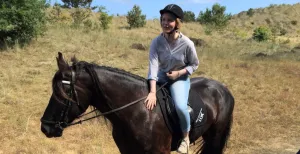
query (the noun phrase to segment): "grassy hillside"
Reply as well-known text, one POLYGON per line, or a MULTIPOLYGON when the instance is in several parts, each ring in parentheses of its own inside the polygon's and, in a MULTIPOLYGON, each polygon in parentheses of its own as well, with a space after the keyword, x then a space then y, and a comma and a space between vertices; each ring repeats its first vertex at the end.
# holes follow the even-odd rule
MULTIPOLYGON (((151 40, 160 33, 159 21, 155 20, 147 21, 146 27, 132 30, 127 29, 126 19, 122 17, 115 17, 111 28, 107 31, 96 30, 92 31, 84 28, 75 29, 58 24, 49 25, 47 33, 24 48, 15 48, 0 52, 0 135, 0 153, 110 153, 119 153, 111 136, 111 125, 106 126, 102 119, 92 121, 68 128, 64 132, 63 137, 47 139, 40 130, 40 119, 48 103, 51 93, 51 80, 57 69, 56 60, 57 52, 61 51, 68 60, 75 54, 78 59, 103 65, 117 67, 146 78, 148 63, 148 50, 142 51, 130 48, 133 43, 142 43, 148 49, 151 40)), ((248 35, 244 38, 229 30, 224 32, 214 32, 210 35, 206 35, 205 28, 196 23, 189 23, 184 25, 182 32, 189 37, 200 38, 206 42, 206 46, 196 47, 201 64, 193 76, 202 76, 215 79, 225 84, 232 92, 236 101, 234 112, 234 121, 226 154, 237 153, 247 154, 258 153, 271 154, 275 153, 294 154, 300 149, 300 111, 300 86, 299 82, 300 74, 300 58, 297 52, 290 51, 299 44, 299 37, 290 35, 289 39, 296 39, 287 43, 273 42, 258 43, 247 39, 248 35), (256 57, 257 53, 263 53, 270 56, 256 57)), ((251 33, 244 26, 238 26, 240 33, 244 32, 251 33)), ((238 22, 237 18, 231 22, 238 22)), ((191 151, 196 147, 192 146, 191 151)))
MULTIPOLYGON (((276 30, 277 30, 275 34, 280 35, 280 31, 286 31, 285 34, 278 38, 284 38, 289 37, 293 38, 296 37, 300 38, 300 17, 299 19, 300 13, 300 3, 296 3, 298 4, 291 5, 285 4, 277 5, 273 5, 273 4, 268 7, 264 8, 254 8, 253 11, 253 16, 249 15, 248 10, 246 10, 236 15, 234 15, 230 23, 229 29, 236 29, 237 31, 241 31, 245 33, 249 36, 252 35, 253 29, 254 29, 259 26, 267 26, 276 30)), ((293 39, 292 39, 292 41, 297 41, 293 39)))

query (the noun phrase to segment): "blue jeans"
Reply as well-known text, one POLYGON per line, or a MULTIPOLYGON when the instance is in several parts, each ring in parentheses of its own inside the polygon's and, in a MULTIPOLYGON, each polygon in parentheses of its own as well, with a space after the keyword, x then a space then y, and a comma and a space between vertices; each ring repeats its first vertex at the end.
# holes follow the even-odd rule
MULTIPOLYGON (((182 132, 186 132, 190 131, 190 116, 188 110, 188 105, 187 107, 189 94, 190 86, 190 77, 189 79, 188 75, 183 75, 174 81, 170 80, 168 80, 168 82, 172 82, 169 89, 170 89, 171 95, 172 96, 174 105, 175 105, 176 111, 178 115, 180 121, 180 125, 182 132)), ((166 80, 163 80, 163 82, 167 81, 165 77, 161 74, 159 75, 162 75, 160 79, 164 78, 166 80)))

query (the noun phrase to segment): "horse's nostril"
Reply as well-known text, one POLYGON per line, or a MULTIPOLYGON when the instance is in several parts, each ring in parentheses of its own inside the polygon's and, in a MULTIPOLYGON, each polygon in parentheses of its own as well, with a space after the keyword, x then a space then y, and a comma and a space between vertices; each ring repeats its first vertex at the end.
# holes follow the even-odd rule
POLYGON ((60 132, 57 132, 57 137, 61 137, 62 135, 62 131, 58 131, 60 132))
POLYGON ((42 124, 41 126, 41 130, 47 137, 49 135, 50 131, 50 127, 49 127, 46 125, 42 124))

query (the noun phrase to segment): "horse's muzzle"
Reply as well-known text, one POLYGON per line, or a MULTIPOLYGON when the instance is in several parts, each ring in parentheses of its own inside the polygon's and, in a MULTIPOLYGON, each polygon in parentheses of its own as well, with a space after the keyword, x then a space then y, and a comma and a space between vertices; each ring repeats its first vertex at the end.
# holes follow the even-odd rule
POLYGON ((41 126, 41 130, 48 138, 55 137, 61 137, 62 135, 63 130, 62 129, 58 129, 53 126, 52 128, 51 125, 45 124, 42 123, 41 126))

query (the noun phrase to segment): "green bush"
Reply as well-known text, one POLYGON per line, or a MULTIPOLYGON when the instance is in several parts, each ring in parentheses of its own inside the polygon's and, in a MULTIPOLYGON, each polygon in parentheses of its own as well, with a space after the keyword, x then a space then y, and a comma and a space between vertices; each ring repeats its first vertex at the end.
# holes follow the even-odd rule
POLYGON ((99 6, 99 11, 97 11, 101 13, 100 16, 99 20, 100 22, 100 27, 104 30, 108 29, 109 28, 109 24, 113 23, 112 22, 112 20, 113 16, 109 16, 107 12, 106 11, 105 12, 106 8, 102 6, 100 8, 99 6))
POLYGON ((297 25, 297 21, 296 20, 292 20, 291 23, 293 25, 297 25))
POLYGON ((212 35, 213 30, 212 29, 210 26, 205 26, 204 29, 204 33, 207 35, 212 35))
POLYGON ((142 15, 142 12, 139 6, 135 5, 134 6, 131 11, 128 12, 126 17, 127 19, 128 25, 129 23, 130 28, 137 28, 145 26, 146 22, 146 15, 142 15))
POLYGON ((59 21, 60 21, 62 14, 62 10, 60 6, 56 4, 55 3, 51 10, 48 14, 47 19, 49 22, 55 23, 59 21))
POLYGON ((221 6, 220 4, 214 4, 211 10, 207 8, 205 12, 201 11, 197 19, 201 24, 205 24, 210 25, 217 28, 222 28, 226 27, 228 23, 231 18, 231 14, 225 14, 226 8, 225 6, 221 6))
POLYGON ((253 39, 260 42, 262 41, 266 41, 270 39, 272 35, 272 32, 271 31, 268 27, 262 26, 259 27, 254 30, 253 37, 253 39))
POLYGON ((247 12, 247 15, 251 17, 254 15, 254 9, 250 8, 247 12))
POLYGON ((85 28, 87 31, 92 30, 93 30, 95 26, 94 27, 94 22, 92 20, 88 19, 84 21, 83 24, 85 28))
POLYGON ((40 35, 42 35, 45 30, 45 25, 46 21, 45 14, 45 7, 46 3, 45 0, 6 0, 4 1, 0 1, 0 47, 3 48, 7 46, 12 46, 17 43, 22 46, 30 42, 34 38, 40 35))
POLYGON ((72 27, 75 28, 79 28, 83 23, 84 25, 85 20, 86 20, 91 16, 92 12, 92 10, 88 8, 87 9, 85 8, 75 8, 74 12, 71 13, 72 19, 73 17, 73 22, 72 27))
POLYGON ((184 11, 184 22, 191 22, 195 21, 195 14, 193 12, 189 11, 184 11))

